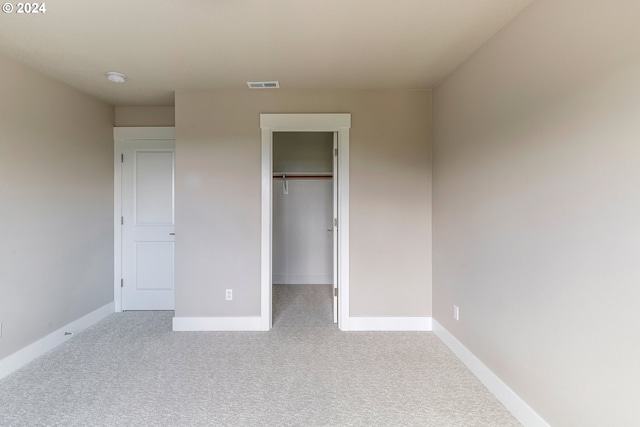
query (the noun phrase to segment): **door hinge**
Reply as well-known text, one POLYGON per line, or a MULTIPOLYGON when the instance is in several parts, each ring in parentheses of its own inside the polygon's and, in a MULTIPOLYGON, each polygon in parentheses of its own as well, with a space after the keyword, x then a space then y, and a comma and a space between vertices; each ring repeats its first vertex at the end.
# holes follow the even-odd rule
POLYGON ((121 288, 123 288, 123 285, 124 281, 125 280, 121 279, 121 288))
POLYGON ((125 162, 124 161, 124 154, 121 154, 121 163, 125 162))
POLYGON ((337 297, 338 297, 338 288, 334 288, 334 296, 337 297))
POLYGON ((124 220, 122 215, 121 217, 121 225, 125 224, 124 223, 124 220))
POLYGON ((337 157, 338 155, 338 148, 335 148, 334 151, 334 156, 337 157))
POLYGON ((338 228, 336 227, 338 227, 338 219, 336 218, 335 217, 333 221, 334 227, 338 228))

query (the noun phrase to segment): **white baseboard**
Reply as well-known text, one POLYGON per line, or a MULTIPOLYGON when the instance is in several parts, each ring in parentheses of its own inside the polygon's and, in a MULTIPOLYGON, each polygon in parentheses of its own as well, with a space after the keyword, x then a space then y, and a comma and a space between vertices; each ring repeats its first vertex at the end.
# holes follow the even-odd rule
POLYGON ((436 335, 467 367, 524 427, 549 427, 548 423, 511 389, 470 351, 454 336, 439 323, 434 318, 433 323, 433 331, 436 335))
POLYGON ((0 379, 14 372, 45 353, 71 338, 74 335, 65 335, 65 332, 70 332, 76 334, 89 327, 113 313, 115 309, 114 302, 111 302, 64 326, 33 343, 0 360, 0 379))
POLYGON ((349 317, 349 331, 432 331, 432 317, 349 317))
POLYGON ((262 319, 259 315, 254 317, 173 317, 173 331, 260 331, 265 329, 262 326, 262 319))
POLYGON ((333 276, 329 275, 286 275, 280 276, 274 274, 272 282, 273 284, 294 285, 312 285, 316 284, 325 285, 333 284, 333 276))

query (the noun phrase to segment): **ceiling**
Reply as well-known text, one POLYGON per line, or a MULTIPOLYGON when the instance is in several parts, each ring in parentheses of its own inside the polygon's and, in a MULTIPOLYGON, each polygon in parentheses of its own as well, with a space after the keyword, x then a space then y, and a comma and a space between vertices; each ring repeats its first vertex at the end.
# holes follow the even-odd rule
POLYGON ((444 78, 527 5, 531 0, 120 0, 99 1, 57 0, 46 3, 46 13, 35 15, 0 13, 0 52, 78 89, 114 105, 173 105, 175 90, 226 89, 247 89, 246 81, 278 80, 282 89, 430 89, 444 78), (106 71, 117 71, 127 75, 127 82, 120 85, 108 82, 105 77, 106 71))

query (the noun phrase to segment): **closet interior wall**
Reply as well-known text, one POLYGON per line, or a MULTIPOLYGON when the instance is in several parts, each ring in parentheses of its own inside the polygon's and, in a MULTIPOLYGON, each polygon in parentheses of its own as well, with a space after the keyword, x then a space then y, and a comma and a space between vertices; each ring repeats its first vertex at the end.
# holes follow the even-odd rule
POLYGON ((274 284, 293 284, 298 285, 333 284, 333 230, 332 226, 333 208, 333 132, 273 132, 273 244, 272 279, 274 284))

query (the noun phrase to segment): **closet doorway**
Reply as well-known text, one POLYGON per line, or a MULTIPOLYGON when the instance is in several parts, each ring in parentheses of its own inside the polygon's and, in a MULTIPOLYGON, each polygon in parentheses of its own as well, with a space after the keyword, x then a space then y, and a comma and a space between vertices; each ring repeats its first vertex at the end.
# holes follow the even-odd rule
POLYGON ((270 330, 273 324, 273 284, 305 286, 324 286, 331 301, 332 308, 329 321, 337 322, 339 329, 348 331, 349 307, 349 283, 348 279, 349 263, 349 177, 348 173, 350 114, 261 114, 262 142, 262 155, 261 322, 263 330, 270 330))
POLYGON ((337 220, 338 213, 337 172, 337 132, 272 132, 272 161, 273 177, 272 200, 272 304, 273 326, 326 326, 337 322, 337 220))

